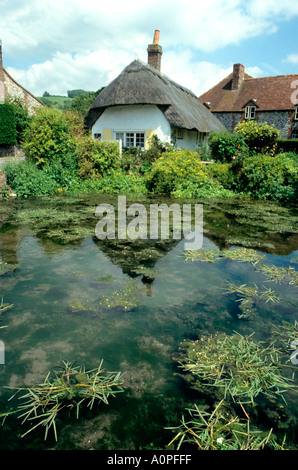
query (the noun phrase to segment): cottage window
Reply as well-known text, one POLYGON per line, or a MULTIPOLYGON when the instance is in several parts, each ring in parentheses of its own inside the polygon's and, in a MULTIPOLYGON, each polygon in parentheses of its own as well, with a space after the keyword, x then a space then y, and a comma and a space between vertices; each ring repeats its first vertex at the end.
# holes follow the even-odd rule
POLYGON ((101 140, 101 133, 94 133, 94 139, 101 140))
POLYGON ((298 129, 293 129, 291 134, 291 138, 294 139, 298 139, 298 129))
POLYGON ((245 109, 245 119, 255 119, 256 110, 256 106, 246 106, 245 109))
POLYGON ((183 139, 184 135, 183 130, 182 128, 178 128, 177 131, 177 139, 183 139))
POLYGON ((137 147, 144 148, 145 146, 145 133, 143 132, 115 132, 114 135, 115 139, 118 141, 122 140, 122 144, 124 148, 137 147))
POLYGON ((298 120, 298 104, 295 108, 295 112, 294 117, 295 120, 298 120))

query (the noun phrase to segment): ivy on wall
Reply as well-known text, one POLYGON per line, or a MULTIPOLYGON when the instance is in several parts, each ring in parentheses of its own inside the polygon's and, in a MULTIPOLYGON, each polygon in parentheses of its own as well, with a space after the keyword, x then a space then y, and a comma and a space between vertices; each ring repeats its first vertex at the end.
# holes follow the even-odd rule
POLYGON ((12 105, 8 103, 0 104, 0 145, 10 145, 15 144, 17 140, 16 137, 16 119, 14 110, 12 105))

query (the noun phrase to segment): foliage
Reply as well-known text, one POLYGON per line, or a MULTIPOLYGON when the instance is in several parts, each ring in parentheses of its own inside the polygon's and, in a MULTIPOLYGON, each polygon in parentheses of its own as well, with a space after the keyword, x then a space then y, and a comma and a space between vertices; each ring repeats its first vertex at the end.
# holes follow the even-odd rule
POLYGON ((23 395, 18 399, 25 400, 24 404, 19 404, 17 409, 11 413, 21 413, 19 417, 23 419, 22 424, 26 421, 37 422, 34 426, 29 429, 22 437, 38 427, 42 425, 45 429, 45 439, 47 439, 48 431, 52 428, 57 441, 56 419, 58 414, 60 415, 63 409, 75 409, 77 419, 79 416, 79 411, 82 404, 87 402, 87 406, 91 409, 96 402, 108 404, 108 398, 117 394, 123 391, 122 384, 122 374, 119 372, 106 372, 102 367, 103 360, 101 361, 99 367, 95 369, 87 371, 81 367, 74 367, 74 363, 64 362, 60 370, 53 370, 52 377, 50 371, 47 375, 43 383, 34 386, 30 388, 17 388, 16 392, 10 399, 23 392, 23 395))
POLYGON ((172 150, 164 153, 153 163, 152 168, 147 177, 148 190, 162 194, 170 194, 177 190, 180 184, 191 182, 198 183, 208 177, 205 173, 198 154, 187 150, 172 150))
POLYGON ((37 109, 36 113, 24 135, 23 145, 26 155, 34 161, 37 165, 41 167, 48 161, 59 160, 63 159, 64 155, 70 153, 74 153, 75 149, 75 138, 72 132, 73 128, 72 115, 67 115, 57 110, 51 108, 44 107, 37 109))
POLYGON ((279 352, 272 344, 268 346, 252 341, 251 337, 244 337, 240 335, 229 336, 224 333, 205 336, 196 341, 185 341, 181 346, 183 353, 180 363, 184 370, 191 373, 194 378, 194 388, 214 387, 223 394, 224 398, 242 402, 254 404, 256 397, 260 394, 273 398, 280 396, 291 387, 288 381, 281 374, 281 367, 279 361, 279 352))
POLYGON ((237 178, 238 190, 242 191, 252 197, 260 199, 270 199, 274 201, 290 202, 297 200, 298 190, 298 163, 291 158, 287 157, 287 154, 279 154, 274 157, 266 155, 259 155, 247 158, 243 163, 242 170, 234 177, 237 178))
POLYGON ((15 115, 16 125, 16 143, 21 143, 25 130, 26 130, 30 123, 31 117, 29 116, 27 108, 23 105, 23 103, 20 99, 13 97, 9 97, 8 95, 7 100, 7 102, 11 104, 13 110, 15 115))
POLYGON ((214 179, 210 178, 206 175, 206 177, 200 180, 198 183, 190 181, 187 181, 183 183, 177 184, 176 189, 172 192, 173 196, 181 198, 233 198, 237 197, 237 194, 230 190, 226 189, 222 186, 214 179))
POLYGON ((78 173, 79 176, 84 179, 94 179, 112 174, 112 171, 118 168, 120 163, 119 146, 117 142, 102 142, 94 139, 88 135, 83 137, 78 140, 76 148, 76 154, 79 166, 78 173))
POLYGON ((178 427, 167 428, 179 431, 168 445, 169 447, 173 442, 178 441, 177 450, 179 450, 184 443, 191 444, 197 446, 198 450, 261 450, 265 448, 281 449, 282 447, 278 445, 272 435, 272 430, 266 433, 255 428, 250 425, 249 419, 242 420, 231 411, 222 399, 210 413, 196 405, 192 409, 188 409, 189 417, 187 421, 183 415, 181 423, 178 427))
POLYGON ((146 194, 147 192, 146 183, 144 178, 132 174, 126 175, 119 171, 113 169, 109 175, 102 178, 92 179, 79 179, 70 187, 60 189, 74 194, 89 193, 108 193, 112 194, 116 193, 123 194, 127 194, 131 193, 136 194, 146 194))
POLYGON ((247 146, 244 141, 244 137, 239 134, 233 134, 227 131, 223 131, 217 132, 214 131, 209 134, 208 138, 208 142, 210 149, 212 157, 216 162, 229 163, 236 159, 239 160, 244 158, 248 155, 248 151, 247 146))
POLYGON ((16 193, 19 197, 24 198, 34 196, 34 197, 39 196, 49 195, 53 194, 58 185, 54 178, 46 172, 39 169, 31 160, 18 163, 7 163, 4 168, 5 174, 6 172, 7 183, 16 193))
POLYGON ((243 137, 246 144, 248 145, 250 152, 255 154, 260 153, 270 153, 274 155, 277 143, 277 140, 280 136, 280 131, 272 125, 270 125, 266 122, 257 122, 253 120, 247 120, 239 123, 235 129, 236 134, 234 135, 239 135, 243 137))
POLYGON ((212 177, 221 185, 226 189, 232 190, 235 189, 235 177, 230 163, 213 163, 215 164, 210 164, 206 165, 206 172, 212 177))
POLYGON ((9 103, 0 104, 0 145, 9 145, 16 144, 17 140, 16 118, 13 105, 9 103))
POLYGON ((73 97, 72 101, 71 102, 70 109, 76 111, 83 117, 85 117, 91 105, 102 89, 96 92, 84 92, 80 93, 73 97))

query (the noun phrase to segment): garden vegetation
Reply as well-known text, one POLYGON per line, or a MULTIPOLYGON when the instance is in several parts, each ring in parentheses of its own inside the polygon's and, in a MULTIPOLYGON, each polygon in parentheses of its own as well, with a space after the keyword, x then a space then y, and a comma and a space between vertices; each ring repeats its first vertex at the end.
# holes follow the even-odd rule
POLYGON ((153 137, 150 150, 142 150, 134 148, 124 149, 121 156, 116 142, 102 142, 92 139, 90 132, 85 129, 81 113, 71 110, 59 110, 47 107, 39 109, 34 117, 29 119, 24 115, 25 111, 15 104, 7 104, 2 110, 8 113, 13 123, 13 136, 8 136, 8 130, 2 126, 7 139, 19 142, 25 151, 26 161, 16 164, 7 164, 5 171, 9 187, 20 197, 33 197, 63 193, 107 193, 142 194, 151 193, 168 195, 179 198, 234 198, 246 196, 255 199, 266 199, 286 203, 293 203, 297 197, 297 146, 290 144, 291 151, 278 153, 278 149, 287 147, 286 143, 279 144, 279 131, 266 123, 258 123, 250 121, 240 123, 233 134, 228 132, 213 132, 209 135, 208 144, 200 147, 195 151, 176 149, 171 143, 161 143, 157 137, 153 137), (209 164, 201 162, 208 160, 209 164))

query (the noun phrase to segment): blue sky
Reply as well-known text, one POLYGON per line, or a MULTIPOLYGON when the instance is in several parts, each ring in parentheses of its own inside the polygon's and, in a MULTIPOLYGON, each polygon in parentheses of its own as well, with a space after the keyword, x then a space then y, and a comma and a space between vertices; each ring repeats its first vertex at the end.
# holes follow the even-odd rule
POLYGON ((295 36, 298 14, 298 2, 291 0, 203 0, 153 0, 146 2, 139 0, 114 1, 90 0, 0 0, 0 38, 2 42, 4 66, 15 79, 37 96, 41 96, 45 90, 52 94, 66 94, 68 89, 96 90, 109 83, 135 58, 147 61, 147 45, 152 42, 155 28, 160 30, 160 43, 163 47, 162 72, 179 83, 191 89, 198 95, 208 90, 231 72, 234 63, 241 62, 253 77, 298 73, 298 51, 295 36))

